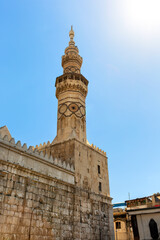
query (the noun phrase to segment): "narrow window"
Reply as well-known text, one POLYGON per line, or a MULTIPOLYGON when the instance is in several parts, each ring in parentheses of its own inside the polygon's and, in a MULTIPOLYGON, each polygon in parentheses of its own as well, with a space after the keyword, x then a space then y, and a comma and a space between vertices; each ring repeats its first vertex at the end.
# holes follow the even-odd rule
POLYGON ((98 165, 98 174, 100 174, 100 165, 98 165))
POLYGON ((100 181, 99 184, 99 191, 102 191, 102 185, 100 181))
POLYGON ((116 229, 121 229, 121 222, 116 222, 116 229))

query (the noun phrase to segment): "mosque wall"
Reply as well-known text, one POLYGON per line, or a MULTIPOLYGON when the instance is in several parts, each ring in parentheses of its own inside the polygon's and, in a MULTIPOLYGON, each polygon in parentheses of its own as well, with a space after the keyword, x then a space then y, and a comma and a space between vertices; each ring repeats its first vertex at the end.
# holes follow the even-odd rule
POLYGON ((66 164, 58 159, 56 160, 52 157, 42 156, 42 151, 41 153, 36 150, 27 149, 26 145, 21 146, 20 142, 15 143, 13 138, 9 141, 5 135, 4 139, 0 138, 0 234, 0 240, 61 240, 59 239, 68 240, 74 239, 77 240, 83 239, 90 240, 103 240, 114 239, 112 235, 112 224, 109 220, 109 217, 112 213, 111 199, 101 194, 97 194, 89 189, 78 186, 75 182, 75 170, 72 164, 66 164), (47 172, 46 169, 52 169, 47 172))

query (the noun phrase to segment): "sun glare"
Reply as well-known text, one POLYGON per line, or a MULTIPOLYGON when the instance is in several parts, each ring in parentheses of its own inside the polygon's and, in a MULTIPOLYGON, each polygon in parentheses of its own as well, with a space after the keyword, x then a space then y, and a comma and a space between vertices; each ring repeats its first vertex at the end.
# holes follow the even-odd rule
POLYGON ((128 0, 125 5, 126 17, 127 17, 126 21, 127 21, 129 26, 135 31, 147 34, 158 33, 159 35, 160 31, 160 0, 128 0))

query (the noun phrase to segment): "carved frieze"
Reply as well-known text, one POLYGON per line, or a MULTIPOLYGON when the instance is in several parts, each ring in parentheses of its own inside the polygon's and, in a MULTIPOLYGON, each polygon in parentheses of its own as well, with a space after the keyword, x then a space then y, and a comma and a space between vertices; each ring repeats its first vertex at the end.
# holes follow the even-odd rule
POLYGON ((68 80, 62 81, 56 84, 56 96, 58 99, 59 94, 66 91, 73 91, 80 92, 85 98, 87 95, 87 86, 81 81, 76 80, 72 81, 70 79, 66 79, 68 80))

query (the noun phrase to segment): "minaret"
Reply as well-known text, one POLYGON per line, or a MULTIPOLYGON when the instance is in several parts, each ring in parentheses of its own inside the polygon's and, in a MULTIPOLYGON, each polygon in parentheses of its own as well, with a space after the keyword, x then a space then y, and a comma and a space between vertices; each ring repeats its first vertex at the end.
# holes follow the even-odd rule
POLYGON ((57 133, 56 142, 62 142, 70 139, 75 138, 82 142, 86 143, 86 112, 85 99, 87 95, 88 87, 88 81, 81 73, 82 58, 79 54, 79 51, 73 39, 74 37, 74 32, 72 26, 69 35, 70 38, 69 45, 65 50, 65 55, 62 56, 63 75, 56 78, 56 84, 55 82, 56 90, 56 96, 58 100, 57 128, 57 133))

